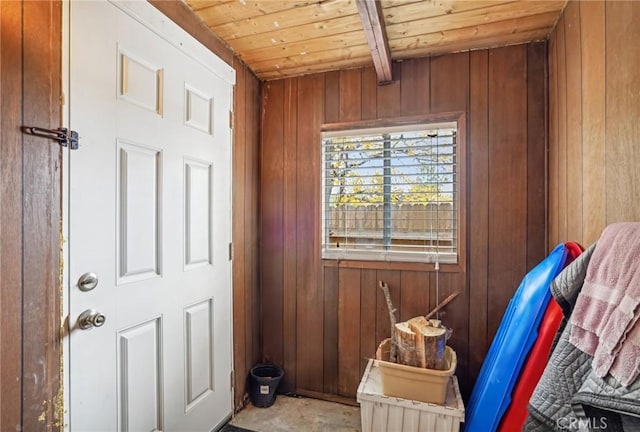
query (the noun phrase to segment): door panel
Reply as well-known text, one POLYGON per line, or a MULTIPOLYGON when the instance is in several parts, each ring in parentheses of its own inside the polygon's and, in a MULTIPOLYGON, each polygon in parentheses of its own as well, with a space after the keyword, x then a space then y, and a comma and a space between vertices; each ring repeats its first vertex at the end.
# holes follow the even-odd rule
POLYGON ((210 53, 195 55, 178 47, 192 47, 193 42, 165 27, 170 24, 149 3, 71 2, 70 126, 81 134, 81 147, 69 156, 69 268, 72 285, 86 272, 95 272, 100 280, 95 289, 86 291, 70 286, 70 431, 202 431, 211 430, 231 414, 231 267, 227 251, 230 240, 230 131, 228 125, 232 88, 228 67, 210 53), (82 330, 76 324, 81 312, 92 308, 107 317, 103 326, 82 330))

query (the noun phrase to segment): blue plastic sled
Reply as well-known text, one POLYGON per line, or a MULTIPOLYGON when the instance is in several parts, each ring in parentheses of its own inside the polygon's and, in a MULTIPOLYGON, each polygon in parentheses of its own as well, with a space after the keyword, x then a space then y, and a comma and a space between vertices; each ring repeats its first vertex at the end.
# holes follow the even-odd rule
POLYGON ((509 304, 483 364, 477 381, 472 392, 466 412, 465 432, 485 432, 496 431, 501 419, 509 405, 510 397, 526 358, 537 338, 538 328, 551 297, 549 288, 552 281, 563 269, 567 254, 564 244, 558 244, 549 255, 525 276, 509 304))

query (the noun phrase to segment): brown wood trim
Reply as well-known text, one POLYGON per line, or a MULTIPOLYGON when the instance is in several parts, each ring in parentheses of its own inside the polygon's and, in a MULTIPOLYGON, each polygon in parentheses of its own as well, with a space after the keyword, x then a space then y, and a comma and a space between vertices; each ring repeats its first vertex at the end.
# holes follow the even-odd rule
POLYGON ((220 38, 216 36, 185 2, 173 0, 147 0, 152 5, 181 27, 229 65, 233 65, 234 55, 231 49, 220 38))
MULTIPOLYGON (((367 269, 386 270, 409 271, 414 271, 435 272, 434 263, 389 261, 348 260, 323 259, 323 267, 334 267, 348 269, 367 269)), ((455 273, 464 272, 464 267, 459 264, 440 264, 439 272, 448 273, 455 273)))
POLYGON ((22 3, 17 1, 0 3, 0 15, 2 22, 0 29, 0 102, 1 106, 0 127, 0 297, 0 398, 0 430, 14 430, 21 425, 22 403, 22 262, 22 169, 21 165, 22 139, 20 131, 22 103, 21 99, 22 85, 22 3))
POLYGON ((380 119, 347 122, 329 123, 323 124, 321 128, 321 132, 346 130, 353 129, 361 129, 383 127, 387 127, 416 124, 453 121, 458 121, 465 116, 464 111, 454 111, 452 112, 437 113, 425 115, 403 116, 380 119))
POLYGON ((359 403, 353 398, 346 397, 337 395, 307 390, 300 389, 294 394, 301 396, 338 403, 346 405, 358 407, 359 403))

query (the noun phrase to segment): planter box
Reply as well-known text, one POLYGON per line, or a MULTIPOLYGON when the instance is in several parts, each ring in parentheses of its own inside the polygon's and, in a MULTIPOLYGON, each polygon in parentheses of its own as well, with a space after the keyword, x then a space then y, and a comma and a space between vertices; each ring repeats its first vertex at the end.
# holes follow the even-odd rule
POLYGON ((464 421, 464 405, 460 393, 456 377, 452 376, 448 381, 445 401, 443 405, 422 402, 384 395, 382 391, 382 386, 380 368, 375 360, 370 360, 365 371, 357 392, 357 399, 361 407, 361 414, 362 432, 383 432, 387 431, 400 432, 455 432, 460 430, 460 423, 464 421))
POLYGON ((388 396, 393 396, 416 401, 439 404, 444 403, 447 391, 447 386, 457 367, 457 357, 454 350, 447 346, 445 352, 446 370, 427 369, 388 362, 390 341, 386 338, 380 345, 377 351, 377 365, 380 369, 382 388, 382 393, 388 396))

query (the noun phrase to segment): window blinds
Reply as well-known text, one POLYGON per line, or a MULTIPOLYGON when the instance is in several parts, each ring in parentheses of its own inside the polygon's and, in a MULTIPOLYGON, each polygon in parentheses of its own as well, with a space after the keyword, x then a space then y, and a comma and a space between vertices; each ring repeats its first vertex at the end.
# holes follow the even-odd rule
POLYGON ((413 261, 434 261, 457 262, 457 228, 458 222, 456 148, 456 123, 415 127, 327 133, 323 134, 323 258, 400 260, 413 261))

